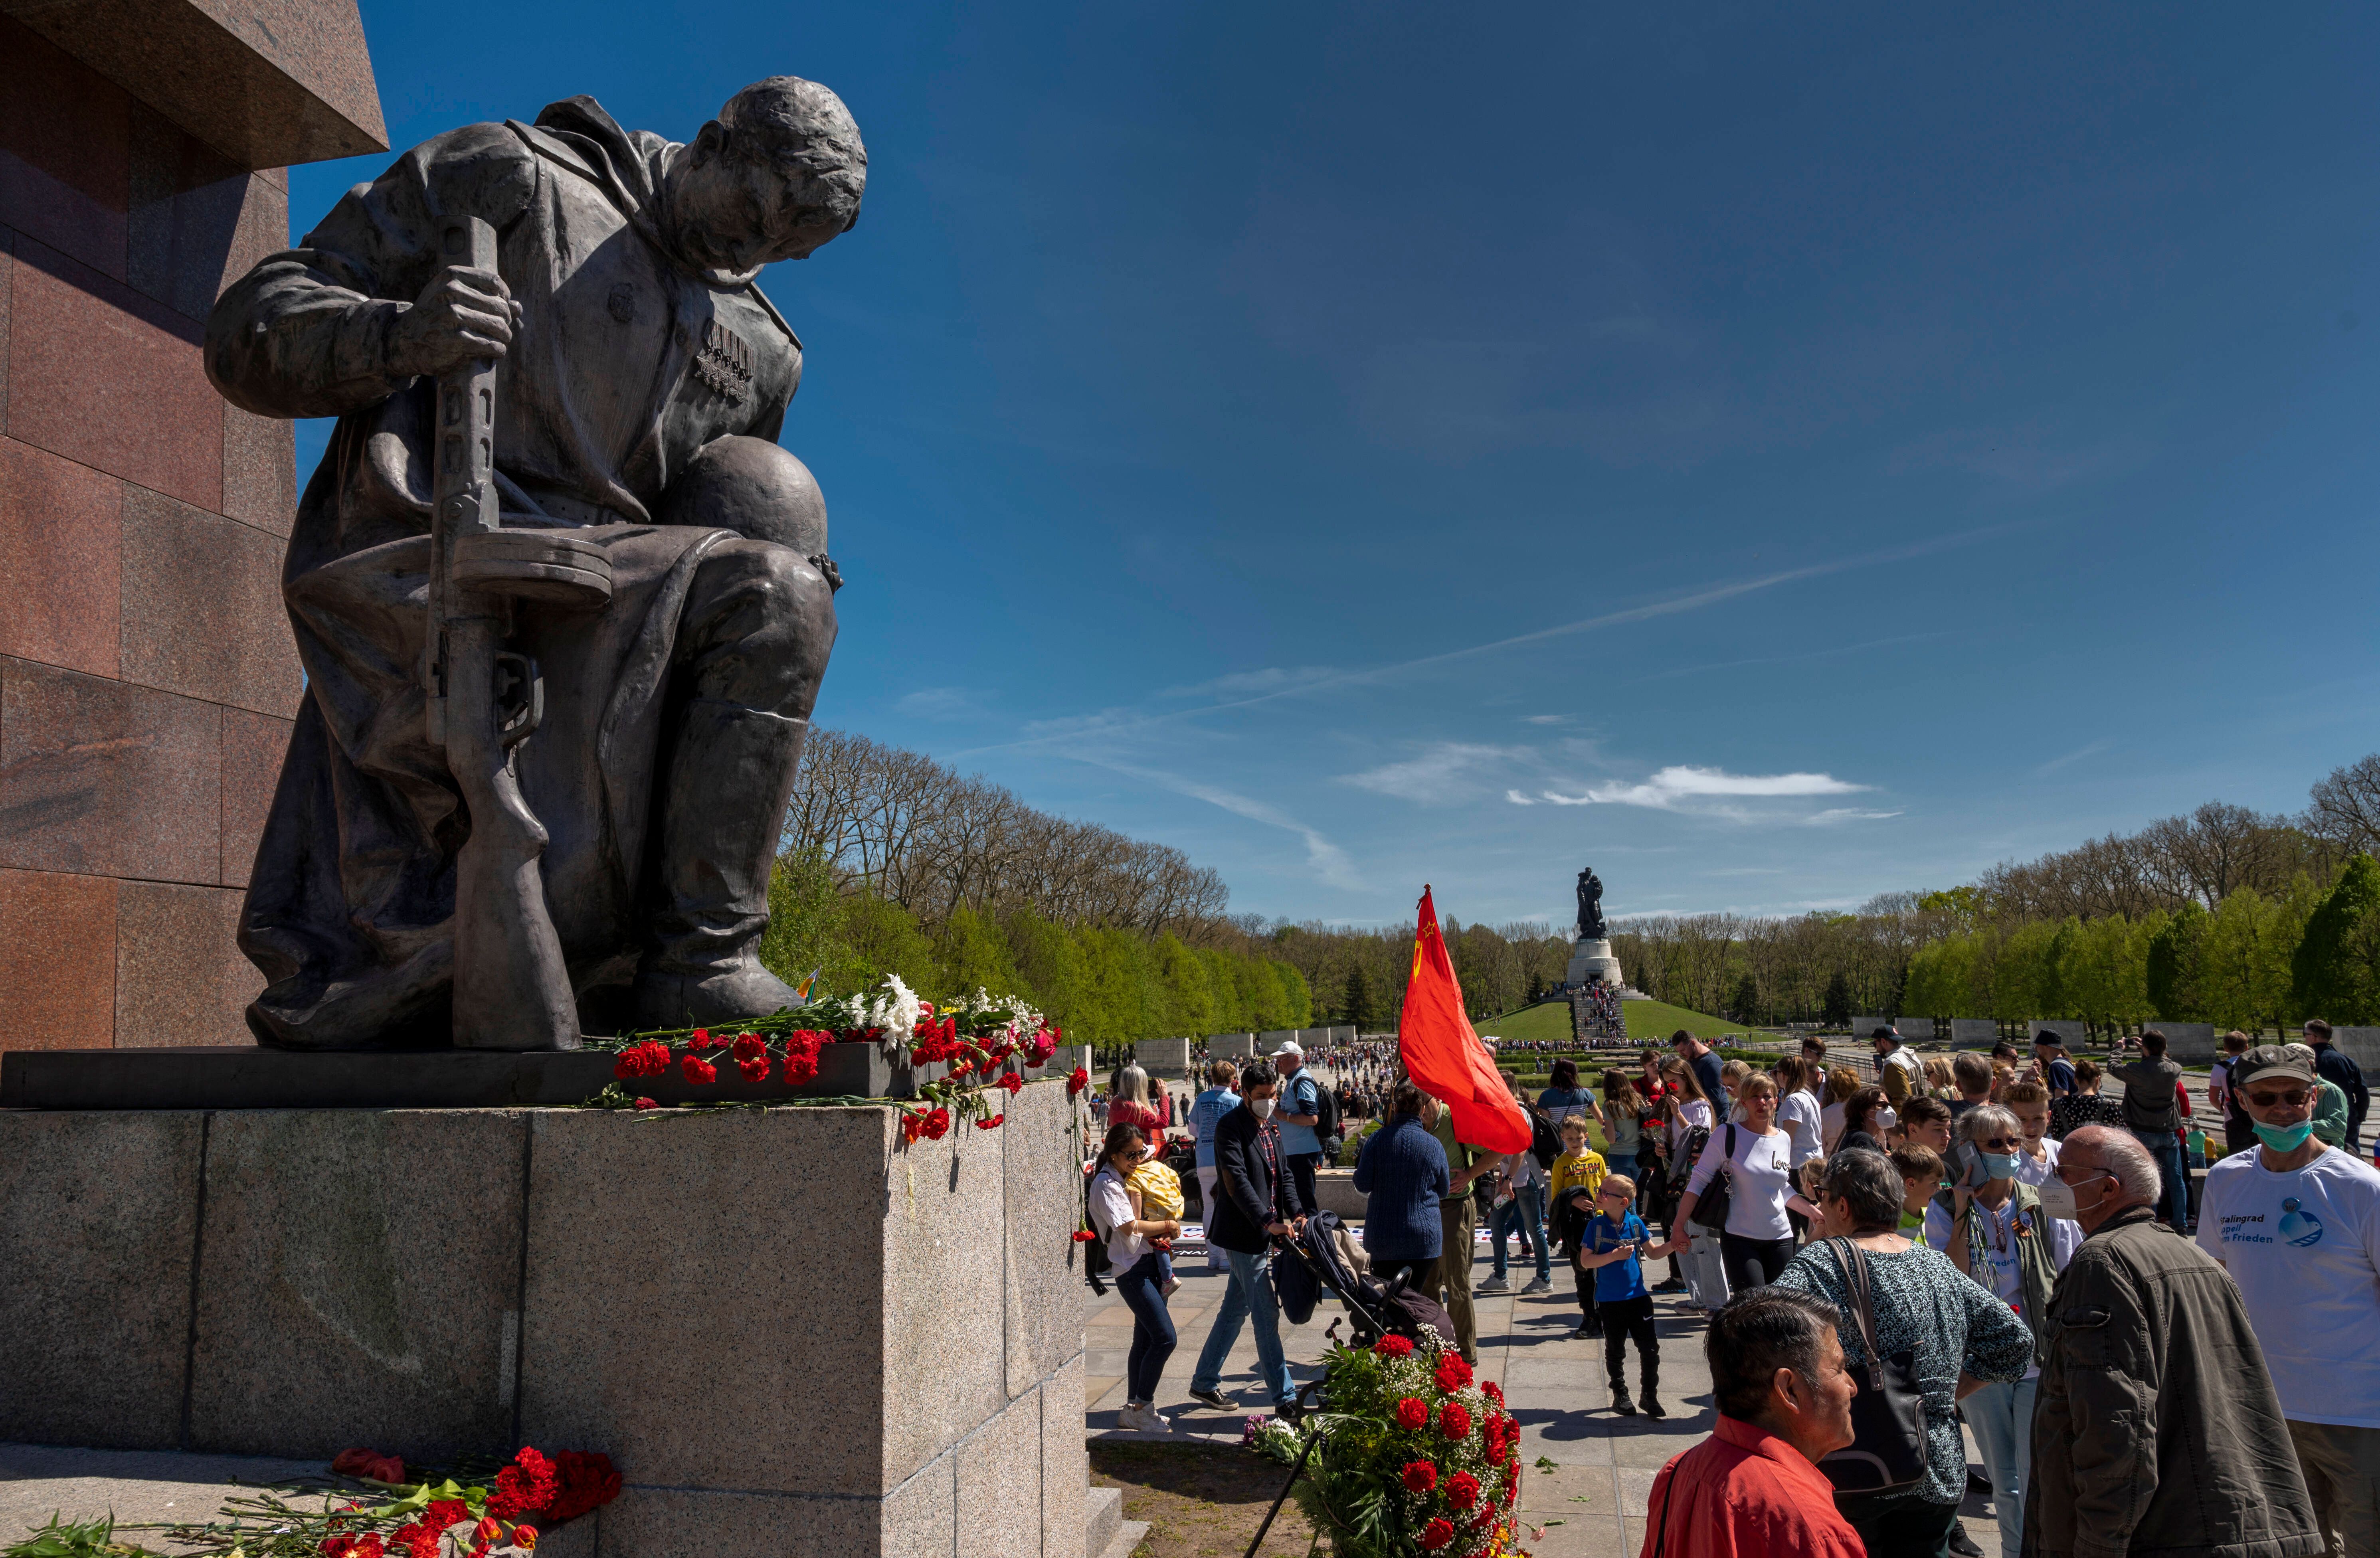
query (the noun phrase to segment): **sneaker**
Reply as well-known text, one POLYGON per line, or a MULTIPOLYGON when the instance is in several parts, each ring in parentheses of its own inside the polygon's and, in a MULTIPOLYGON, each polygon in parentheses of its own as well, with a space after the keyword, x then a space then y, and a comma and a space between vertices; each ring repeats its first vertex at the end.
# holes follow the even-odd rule
POLYGON ((1189 1397, 1196 1402, 1218 1410, 1231 1410, 1236 1404, 1216 1389, 1202 1389, 1194 1387, 1188 1393, 1189 1397))
POLYGON ((1667 1415, 1666 1409, 1653 1393, 1647 1389, 1643 1400, 1643 1409, 1645 1415, 1654 1419, 1665 1419, 1667 1415))
POLYGON ((1172 1434, 1174 1431, 1170 1421, 1152 1404, 1139 1408, 1137 1419, 1131 1426, 1140 1431, 1158 1434, 1172 1434))
POLYGON ((1571 1335, 1571 1339, 1598 1339, 1601 1334, 1599 1328, 1590 1322, 1580 1324, 1571 1335))
POLYGON ((1994 1492, 1994 1486, 1988 1477, 1970 1468, 1967 1473, 1967 1489, 1970 1493, 1979 1494, 1987 1498, 1994 1492))
POLYGON ((1475 1296, 1509 1293, 1512 1290, 1507 1278, 1492 1276, 1475 1288, 1475 1296))
POLYGON ((1534 1296, 1552 1292, 1552 1286, 1548 1278, 1541 1276, 1532 1281, 1521 1290, 1521 1296, 1534 1296))
POLYGON ((1672 1278, 1653 1286, 1650 1291, 1656 1293, 1681 1293, 1688 1291, 1688 1284, 1682 1278, 1672 1278))
POLYGON ((1949 1550, 1961 1558, 1984 1558, 1983 1550, 1965 1532, 1962 1522, 1954 1520, 1949 1537, 1949 1550))
POLYGON ((1623 1383, 1612 1385, 1612 1408, 1618 1414, 1623 1416, 1636 1416, 1637 1408, 1623 1383))

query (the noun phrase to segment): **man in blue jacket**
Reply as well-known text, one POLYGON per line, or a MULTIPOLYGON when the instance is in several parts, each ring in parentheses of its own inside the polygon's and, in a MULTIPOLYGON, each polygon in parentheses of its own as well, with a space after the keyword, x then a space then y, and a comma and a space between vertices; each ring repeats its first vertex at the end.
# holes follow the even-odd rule
POLYGON ((1275 1124, 1277 1075, 1262 1059, 1252 1062, 1240 1076, 1241 1105, 1218 1120, 1214 1134, 1217 1196, 1206 1234, 1210 1247, 1223 1250, 1232 1273, 1192 1378, 1190 1398, 1210 1407, 1229 1410, 1235 1404, 1220 1391, 1222 1367, 1245 1321, 1254 1316, 1259 1370, 1276 1411, 1292 1406, 1294 1395, 1279 1331, 1279 1310, 1270 1278, 1270 1238, 1293 1234, 1313 1207, 1302 1199, 1288 1167, 1280 1128, 1275 1124))

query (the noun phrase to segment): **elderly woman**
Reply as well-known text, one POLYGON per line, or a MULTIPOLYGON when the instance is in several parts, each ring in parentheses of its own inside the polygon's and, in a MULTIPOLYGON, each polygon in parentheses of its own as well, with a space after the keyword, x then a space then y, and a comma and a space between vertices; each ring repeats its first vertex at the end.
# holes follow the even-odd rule
POLYGON ((2033 1358, 2033 1337, 2020 1317, 1937 1251, 1899 1234, 1905 1187, 1891 1161, 1881 1153, 1855 1147, 1840 1151, 1823 1166, 1819 1200, 1830 1238, 1803 1247, 1772 1286, 1807 1292, 1837 1306, 1847 1362, 1859 1373, 1868 1359, 1851 1295, 1843 1243, 1858 1245, 1869 1273, 1878 1347, 1887 1358, 1908 1352, 1924 1405, 1927 1433, 1927 1470, 1916 1484, 1899 1492, 1844 1499, 1844 1512, 1876 1558, 1945 1554, 1967 1483, 1965 1456, 1955 1408, 1960 1398, 1992 1382, 2019 1380, 2033 1358))
POLYGON ((1978 1186, 1953 1185, 1936 1195, 1925 1214, 1925 1239, 2022 1318, 2033 1337, 2034 1355, 2020 1380, 1985 1384, 1962 1403, 1993 1486, 2003 1558, 2021 1558, 2024 1492, 2031 1484, 2031 1428, 2041 1361, 2046 1355, 2046 1320, 2051 1288, 2082 1238, 2079 1224, 2046 1214, 2033 1186, 2020 1179, 2027 1148, 2023 1129, 2014 1111, 2002 1105, 1985 1104, 1970 1108, 1958 1121, 1958 1135, 1988 1177, 1978 1186))
POLYGON ((1154 1397, 1164 1366, 1177 1346, 1177 1335, 1163 1295, 1164 1276, 1151 1238, 1179 1237, 1183 1227, 1177 1220, 1135 1218, 1125 1178, 1139 1163, 1147 1139, 1137 1126, 1119 1122, 1109 1127, 1089 1191, 1094 1229, 1104 1237, 1117 1288, 1134 1315, 1134 1335, 1127 1359, 1127 1402, 1117 1422, 1122 1429, 1170 1433, 1172 1425, 1155 1409, 1154 1397))
POLYGON ((1411 1273, 1411 1286, 1424 1286, 1439 1262, 1442 1244, 1440 1201, 1449 1192, 1450 1170, 1445 1153, 1433 1132, 1439 1103, 1409 1080, 1397 1082, 1386 1122, 1365 1140, 1352 1178, 1354 1190, 1367 1197, 1362 1240, 1371 1259, 1371 1274, 1385 1284, 1401 1273, 1411 1273))

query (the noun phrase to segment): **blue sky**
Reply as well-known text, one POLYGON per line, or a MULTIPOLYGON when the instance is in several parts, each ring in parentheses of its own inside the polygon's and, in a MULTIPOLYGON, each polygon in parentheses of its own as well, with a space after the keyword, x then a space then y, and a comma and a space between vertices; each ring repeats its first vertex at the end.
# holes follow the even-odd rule
MULTIPOLYGON (((762 279, 809 349, 783 441, 819 473, 847 588, 820 719, 988 774, 1037 804, 1175 844, 1225 874, 1238 911, 1361 923, 1402 919, 1425 879, 1460 919, 1568 918, 1572 875, 1593 862, 1615 913, 1850 906, 1882 889, 1929 887, 2214 799, 2291 810, 2327 769, 2380 746, 2368 581, 2374 577, 2380 121, 2369 111, 2380 15, 2367 7, 1694 7, 1157 5, 962 6, 514 3, 468 12, 364 0, 364 18, 394 143, 589 91, 626 124, 686 139, 735 87, 779 71, 825 81, 851 103, 872 153, 864 220, 848 236, 762 279)), ((292 170, 293 227, 301 232, 379 158, 292 170)))

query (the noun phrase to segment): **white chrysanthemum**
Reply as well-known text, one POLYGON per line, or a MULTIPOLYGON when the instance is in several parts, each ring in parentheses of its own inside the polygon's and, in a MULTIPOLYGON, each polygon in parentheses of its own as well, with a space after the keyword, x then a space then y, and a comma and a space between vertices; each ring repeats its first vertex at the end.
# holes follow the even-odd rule
POLYGON ((883 983, 883 991, 868 1003, 868 1026, 883 1028, 887 1040, 898 1039, 905 1043, 913 1036, 921 1008, 919 998, 896 974, 888 974, 883 983))

